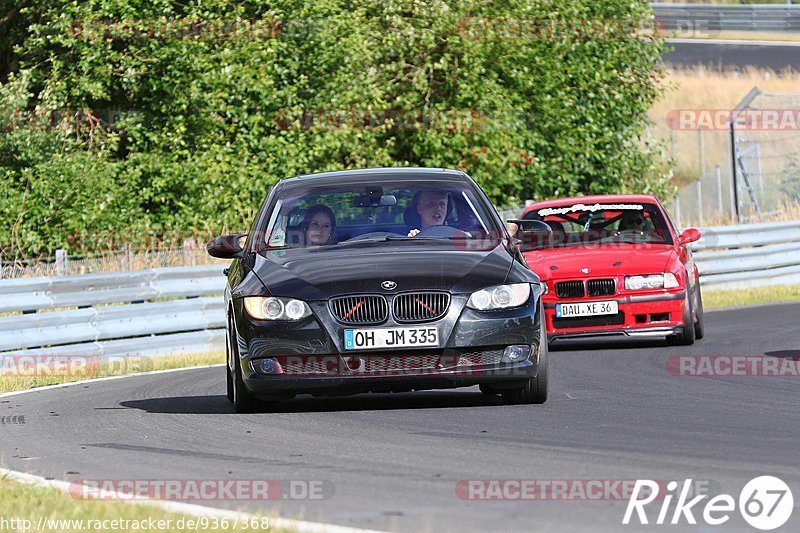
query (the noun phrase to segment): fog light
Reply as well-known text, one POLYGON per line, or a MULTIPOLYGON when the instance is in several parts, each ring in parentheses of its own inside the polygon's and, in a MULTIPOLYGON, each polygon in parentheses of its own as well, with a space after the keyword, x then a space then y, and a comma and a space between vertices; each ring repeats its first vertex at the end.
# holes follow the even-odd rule
POLYGON ((504 363, 515 363, 526 360, 530 354, 530 346, 526 345, 513 345, 505 348, 501 361, 504 363))
POLYGON ((267 375, 276 373, 278 366, 275 360, 271 358, 265 358, 257 361, 253 364, 254 368, 258 373, 267 375))

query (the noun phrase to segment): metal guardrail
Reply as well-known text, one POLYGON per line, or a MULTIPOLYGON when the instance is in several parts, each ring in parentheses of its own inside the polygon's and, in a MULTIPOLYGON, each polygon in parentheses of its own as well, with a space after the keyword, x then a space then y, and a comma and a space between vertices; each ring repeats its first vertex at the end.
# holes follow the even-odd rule
POLYGON ((787 222, 709 227, 700 230, 704 237, 691 247, 701 275, 701 285, 719 288, 737 288, 800 283, 800 222, 787 222))
POLYGON ((752 31, 785 33, 800 32, 800 5, 778 4, 750 4, 746 5, 702 4, 676 4, 650 3, 660 28, 671 30, 681 29, 695 32, 704 31, 752 31))
POLYGON ((23 312, 0 318, 0 356, 26 354, 116 356, 139 355, 153 356, 181 353, 198 353, 223 350, 225 317, 222 298, 225 282, 220 264, 194 267, 178 267, 80 276, 27 278, 0 280, 0 313, 23 312))
MULTIPOLYGON (((0 316, 0 357, 25 354, 104 356, 149 356, 220 351, 224 348, 225 316, 222 295, 225 284, 221 265, 206 265, 78 276, 0 280, 0 312, 9 316, 0 316)), ((701 228, 703 237, 692 246, 704 287, 727 288, 773 284, 800 283, 800 222, 779 223, 701 228)))

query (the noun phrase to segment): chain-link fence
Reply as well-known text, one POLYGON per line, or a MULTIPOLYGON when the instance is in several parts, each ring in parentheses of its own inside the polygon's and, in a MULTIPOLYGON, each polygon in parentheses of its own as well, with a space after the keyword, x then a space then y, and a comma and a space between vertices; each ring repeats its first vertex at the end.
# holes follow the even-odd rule
POLYGON ((696 110, 699 117, 707 116, 707 120, 699 119, 694 125, 705 123, 711 125, 717 135, 726 129, 728 152, 727 161, 718 161, 715 167, 706 171, 678 193, 669 208, 678 225, 701 225, 779 220, 796 217, 797 213, 786 213, 800 205, 800 93, 774 94, 764 92, 755 87, 733 111, 715 110, 696 110))

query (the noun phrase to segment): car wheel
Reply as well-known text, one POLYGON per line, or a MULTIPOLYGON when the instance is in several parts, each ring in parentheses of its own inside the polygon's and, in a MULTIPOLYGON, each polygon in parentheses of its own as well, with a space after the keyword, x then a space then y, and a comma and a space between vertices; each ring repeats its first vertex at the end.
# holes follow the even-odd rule
POLYGON ((704 334, 704 317, 701 288, 698 281, 696 293, 697 297, 696 311, 695 312, 697 319, 694 324, 695 334, 695 338, 699 340, 703 338, 704 334))
POLYGON ((507 390, 502 392, 503 397, 506 403, 515 404, 542 404, 546 402, 548 397, 548 347, 547 336, 543 318, 544 318, 544 309, 540 302, 540 315, 542 318, 540 325, 539 357, 538 362, 537 376, 527 380, 523 386, 519 388, 507 390))
POLYGON ((226 393, 227 398, 230 402, 234 401, 233 377, 226 361, 225 367, 226 375, 227 395, 226 393))
POLYGON ((243 380, 240 358, 234 343, 230 343, 231 350, 234 366, 230 379, 232 388, 232 400, 237 413, 246 413, 251 412, 258 406, 258 400, 246 387, 243 380))
POLYGON ((231 371, 230 370, 231 353, 230 344, 230 332, 226 330, 226 356, 225 367, 226 379, 227 399, 232 402, 234 401, 234 385, 231 371))
POLYGON ((232 378, 233 384, 233 401, 235 409, 237 413, 248 413, 254 411, 258 404, 258 399, 246 389, 242 376, 241 365, 237 354, 234 361, 234 369, 232 378))
POLYGON ((694 314, 693 311, 692 300, 689 287, 687 286, 684 302, 683 319, 683 329, 682 333, 676 336, 675 343, 679 345, 690 345, 694 344, 695 340, 694 314))

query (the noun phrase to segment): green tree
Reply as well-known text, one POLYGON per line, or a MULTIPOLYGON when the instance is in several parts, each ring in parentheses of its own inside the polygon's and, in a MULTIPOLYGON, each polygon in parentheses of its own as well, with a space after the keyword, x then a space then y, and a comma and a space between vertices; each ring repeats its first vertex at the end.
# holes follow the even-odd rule
POLYGON ((0 119, 6 122, 0 137, 0 247, 5 255, 50 253, 56 247, 90 251, 129 242, 135 245, 180 234, 244 227, 272 184, 283 177, 331 169, 405 165, 462 168, 475 177, 497 204, 508 205, 532 197, 627 191, 664 192, 666 180, 658 154, 640 148, 647 110, 659 94, 661 39, 630 34, 630 25, 653 23, 646 1, 607 0, 583 4, 538 0, 462 0, 415 2, 401 0, 239 1, 97 0, 79 3, 62 0, 40 0, 8 8, 9 43, 0 45, 8 75, 0 81, 0 119))

